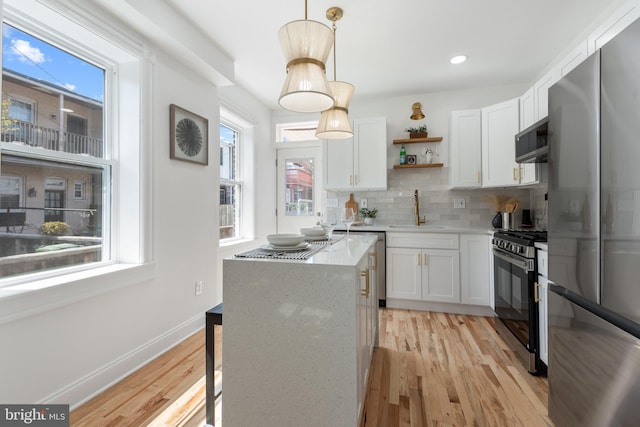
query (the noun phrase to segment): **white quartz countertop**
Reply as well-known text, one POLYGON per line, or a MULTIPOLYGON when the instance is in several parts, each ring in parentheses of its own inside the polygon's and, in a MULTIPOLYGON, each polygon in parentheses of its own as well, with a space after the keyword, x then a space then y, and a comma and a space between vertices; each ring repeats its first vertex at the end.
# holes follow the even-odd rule
MULTIPOLYGON (((385 224, 365 225, 352 226, 350 230, 357 233, 362 232, 400 232, 423 233, 445 233, 468 234, 493 234, 495 230, 487 228, 464 228, 444 225, 422 224, 419 227, 411 224, 395 224, 391 225, 385 224)), ((346 227, 338 227, 334 230, 342 232, 346 231, 346 227)))
POLYGON ((340 240, 332 244, 327 246, 314 254, 306 260, 275 259, 271 258, 243 258, 232 256, 224 259, 244 262, 290 263, 303 264, 328 265, 349 266, 353 266, 357 265, 372 244, 377 241, 377 237, 373 235, 359 235, 354 233, 350 235, 348 240, 346 236, 340 236, 340 240))

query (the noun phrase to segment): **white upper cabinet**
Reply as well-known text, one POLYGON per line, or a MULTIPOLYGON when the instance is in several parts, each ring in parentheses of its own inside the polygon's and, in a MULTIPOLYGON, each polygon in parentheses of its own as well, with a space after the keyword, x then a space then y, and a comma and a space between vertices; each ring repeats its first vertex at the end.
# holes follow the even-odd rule
POLYGON ((481 112, 482 168, 482 187, 497 187, 519 185, 519 166, 515 161, 515 136, 519 131, 519 98, 482 108, 481 112))
POLYGON ((564 77, 566 75, 578 65, 586 59, 589 55, 588 50, 588 42, 585 40, 573 49, 560 63, 558 67, 560 73, 560 77, 564 77))
POLYGON ((548 89, 561 78, 559 68, 556 67, 535 83, 534 87, 535 105, 536 105, 535 118, 534 122, 548 116, 548 89))
POLYGON ((328 140, 324 141, 324 149, 325 181, 324 190, 338 190, 353 189, 353 167, 354 143, 353 138, 349 139, 335 140, 328 140))
POLYGON ((524 129, 530 126, 536 122, 536 110, 534 93, 534 89, 530 88, 528 91, 519 98, 520 116, 520 130, 524 129))
POLYGON ((370 118, 368 119, 355 119, 353 123, 354 137, 350 139, 324 141, 325 167, 325 182, 324 189, 337 191, 344 190, 387 190, 386 141, 386 118, 370 118))
POLYGON ((481 110, 466 110, 462 111, 452 111, 450 125, 451 144, 450 157, 451 161, 450 170, 452 187, 457 188, 476 188, 482 186, 482 164, 481 117, 481 110))
POLYGON ((588 55, 590 55, 609 41, 640 16, 640 5, 635 1, 628 1, 621 7, 608 19, 589 36, 587 40, 588 44, 588 55))

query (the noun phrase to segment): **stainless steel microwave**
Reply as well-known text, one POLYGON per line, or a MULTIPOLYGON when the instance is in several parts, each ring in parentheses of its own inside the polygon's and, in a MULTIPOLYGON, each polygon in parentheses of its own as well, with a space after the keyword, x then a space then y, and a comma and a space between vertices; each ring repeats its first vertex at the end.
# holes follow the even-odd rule
POLYGON ((515 161, 518 163, 546 163, 548 158, 548 141, 547 137, 548 121, 546 117, 515 135, 515 161))

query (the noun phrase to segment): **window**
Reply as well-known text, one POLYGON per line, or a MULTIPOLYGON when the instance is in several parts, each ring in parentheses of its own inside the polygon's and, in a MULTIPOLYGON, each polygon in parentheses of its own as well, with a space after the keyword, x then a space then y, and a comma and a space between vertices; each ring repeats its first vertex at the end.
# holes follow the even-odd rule
POLYGON ((292 123, 284 124, 276 124, 276 141, 281 142, 285 142, 316 141, 319 139, 314 135, 317 129, 318 121, 313 122, 292 123))
POLYGON ((83 181, 75 181, 74 184, 74 199, 77 200, 84 200, 85 198, 85 182, 83 181))
POLYGON ((7 231, 13 231, 3 237, 6 246, 1 257, 13 257, 17 261, 0 266, 0 272, 3 277, 91 262, 101 261, 107 257, 102 250, 102 224, 95 223, 103 216, 104 200, 110 198, 110 187, 102 187, 110 173, 111 165, 104 157, 105 150, 103 105, 105 82, 105 70, 65 50, 48 43, 35 35, 4 22, 3 27, 3 74, 2 78, 3 98, 8 100, 8 120, 3 120, 3 141, 10 145, 2 150, 11 154, 2 156, 3 183, 20 187, 20 193, 6 193, 7 203, 20 204, 22 187, 41 188, 27 204, 22 203, 23 214, 21 228, 9 230, 8 223, 15 225, 16 219, 9 216, 11 206, 3 206, 4 220, 7 231), (68 118, 68 122, 74 123, 74 133, 69 132, 60 119, 72 111, 80 111, 90 117, 92 133, 80 140, 77 130, 79 121, 68 118), (43 251, 58 247, 63 241, 67 248, 82 249, 69 252, 68 256, 57 256, 48 260, 42 258, 43 251), (84 187, 79 177, 84 177, 96 183, 90 199, 84 200, 84 187), (41 149, 38 154, 22 149, 25 145, 41 149), (24 176, 24 183, 8 176, 24 176), (67 188, 68 182, 74 182, 74 188, 67 188), (78 158, 78 153, 92 158, 78 158), (65 223, 56 227, 53 222, 65 223), (41 106, 36 114, 36 103, 41 106))
POLYGON ((240 221, 241 215, 242 185, 239 174, 239 156, 238 149, 240 133, 239 130, 225 124, 220 124, 220 174, 219 181, 220 185, 219 230, 219 236, 220 240, 234 239, 240 237, 241 233, 240 221))
POLYGON ((16 209, 23 205, 22 201, 23 199, 23 179, 20 177, 9 176, 0 176, 0 210, 6 213, 8 209, 16 209))
MULTIPOLYGON (((9 225, 0 228, 2 247, 0 254, 0 287, 26 292, 33 288, 22 284, 38 281, 38 289, 42 290, 66 283, 66 274, 72 281, 87 280, 100 284, 95 293, 112 286, 109 273, 142 266, 150 257, 150 244, 145 239, 151 229, 150 218, 143 222, 143 212, 149 208, 149 182, 143 179, 150 160, 145 154, 150 142, 140 136, 152 133, 144 117, 148 111, 138 108, 149 100, 151 84, 149 62, 144 59, 144 47, 130 35, 113 31, 98 17, 81 10, 71 15, 55 10, 55 5, 17 0, 4 0, 2 75, 2 110, 0 186, 0 220, 9 225), (8 208, 17 205, 22 208, 21 217, 8 218, 8 208), (63 279, 49 280, 59 275, 63 279)), ((53 295, 41 292, 33 296, 34 306, 53 295)), ((0 308, 10 309, 9 305, 0 296, 0 308)), ((151 275, 152 269, 145 265, 140 271, 151 275)), ((60 296, 68 295, 60 288, 60 296)))
POLYGON ((315 215, 313 206, 314 158, 302 158, 300 159, 287 159, 285 166, 285 187, 286 216, 311 216, 315 215))
POLYGON ((33 102, 26 101, 18 99, 14 97, 9 97, 9 106, 8 111, 10 119, 32 123, 33 123, 34 111, 35 107, 33 102))

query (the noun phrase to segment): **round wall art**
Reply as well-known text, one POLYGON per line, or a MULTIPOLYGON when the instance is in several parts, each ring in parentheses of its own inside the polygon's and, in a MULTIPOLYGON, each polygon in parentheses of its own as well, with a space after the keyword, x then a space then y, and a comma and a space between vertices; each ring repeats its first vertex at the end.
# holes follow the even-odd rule
POLYGON ((170 108, 170 158, 204 165, 208 165, 208 120, 202 117, 181 108, 171 103, 170 108))

